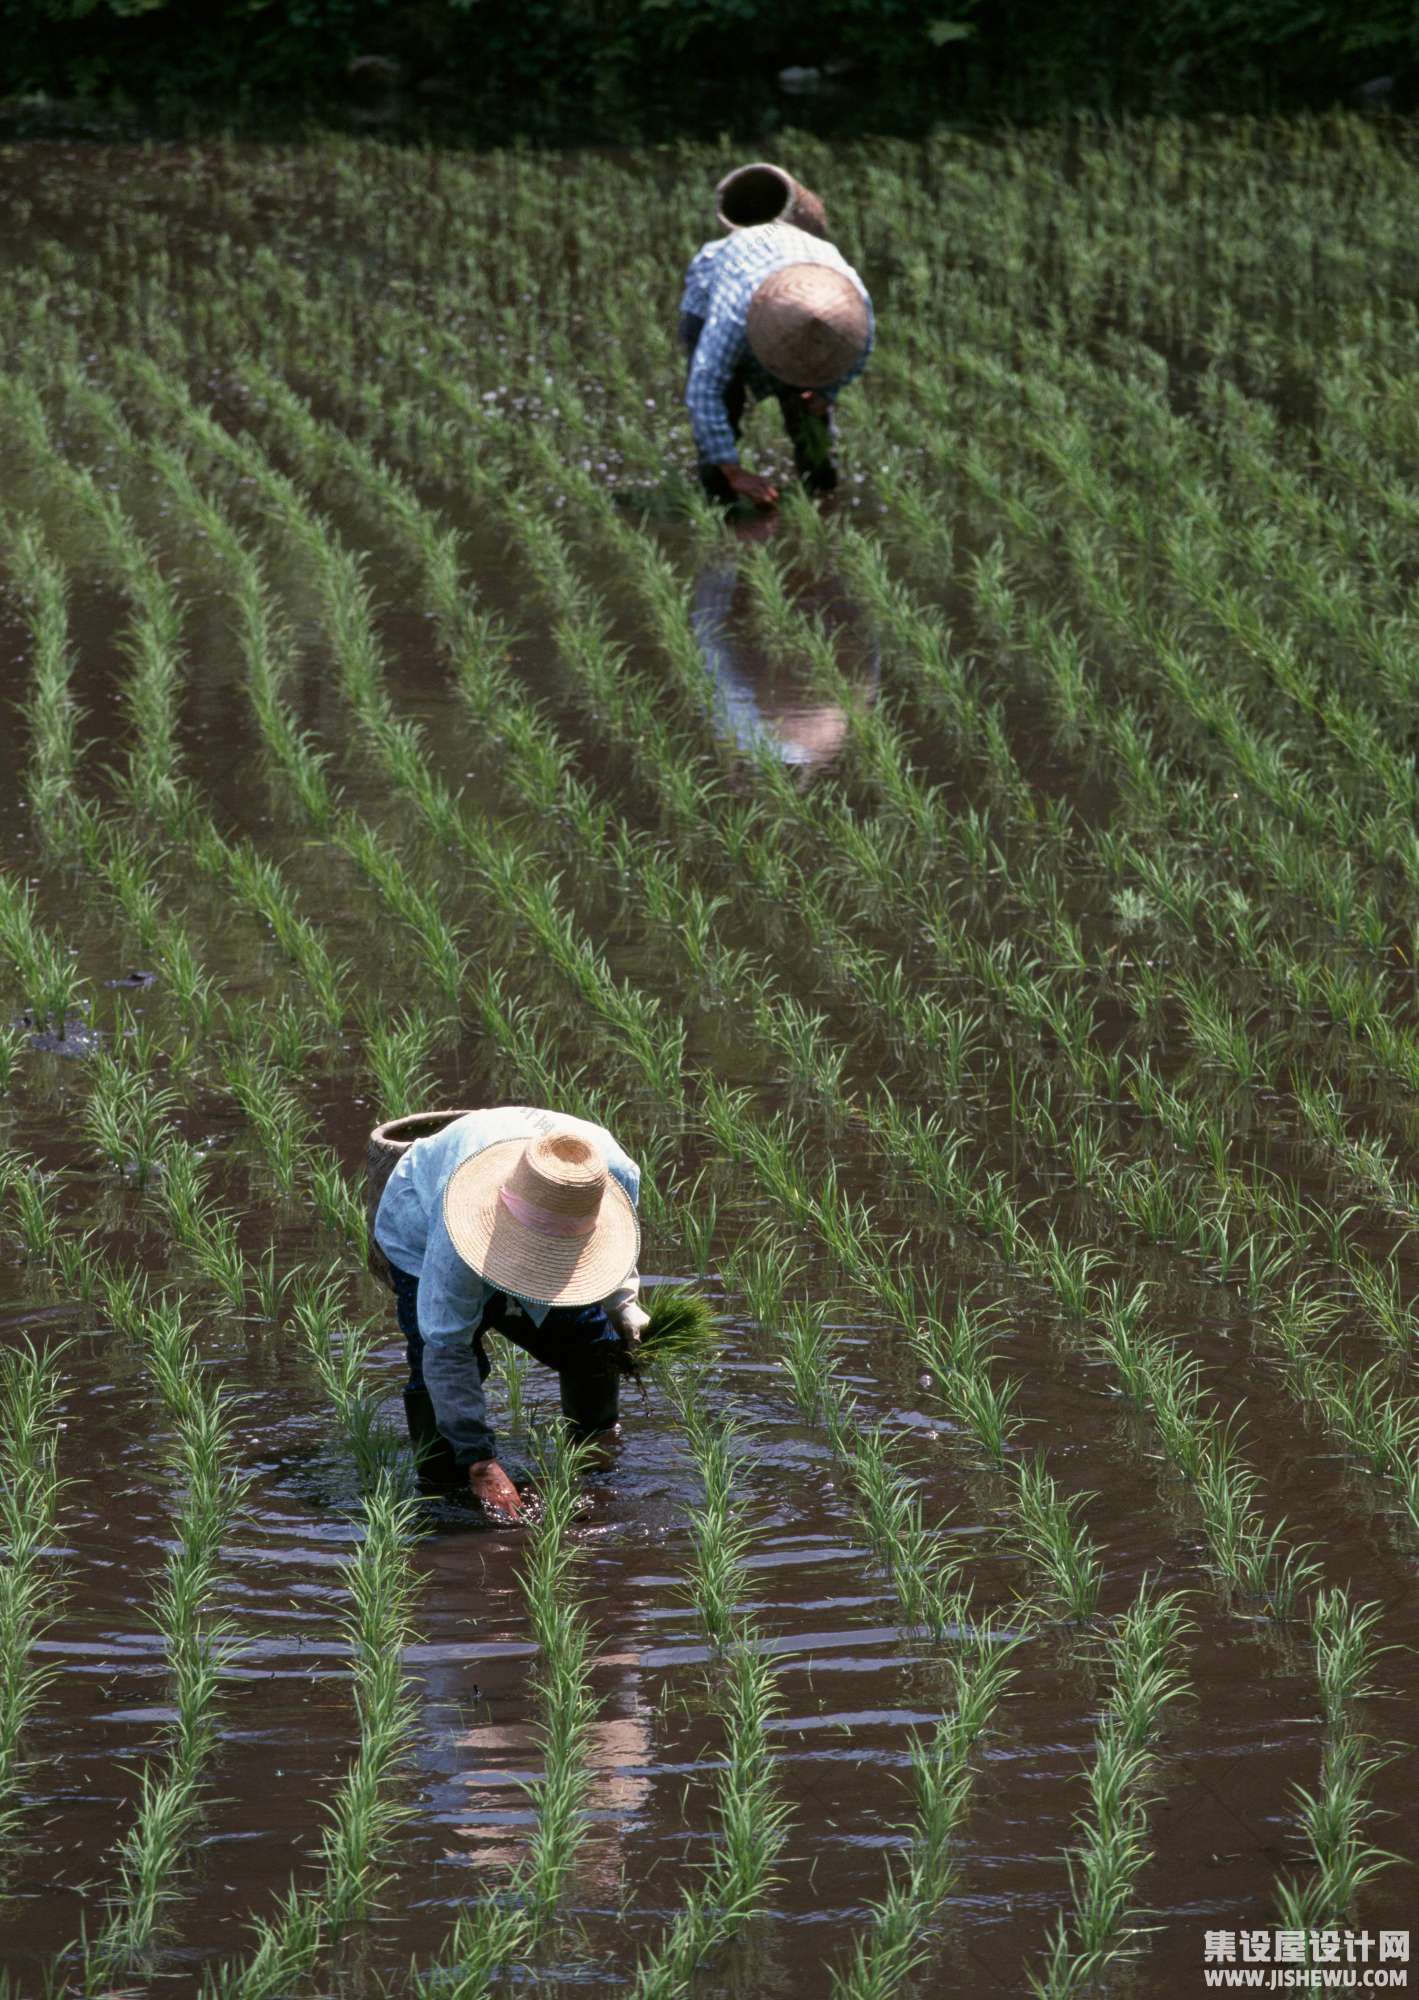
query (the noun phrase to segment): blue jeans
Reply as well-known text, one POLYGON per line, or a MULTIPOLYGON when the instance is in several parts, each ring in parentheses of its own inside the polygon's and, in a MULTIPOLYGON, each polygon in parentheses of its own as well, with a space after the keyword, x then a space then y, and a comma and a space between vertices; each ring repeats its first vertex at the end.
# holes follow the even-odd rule
MULTIPOLYGON (((580 1440, 610 1428, 618 1418, 620 1374, 617 1364, 620 1338, 600 1304, 549 1309, 540 1328, 512 1305, 504 1293, 492 1294, 472 1343, 480 1380, 485 1380, 491 1368, 483 1337, 491 1327, 559 1375, 561 1407, 572 1436, 580 1440)), ((391 1265, 399 1329, 405 1336, 410 1375, 404 1399, 427 1396, 423 1373, 424 1342, 417 1325, 417 1276, 391 1265)))

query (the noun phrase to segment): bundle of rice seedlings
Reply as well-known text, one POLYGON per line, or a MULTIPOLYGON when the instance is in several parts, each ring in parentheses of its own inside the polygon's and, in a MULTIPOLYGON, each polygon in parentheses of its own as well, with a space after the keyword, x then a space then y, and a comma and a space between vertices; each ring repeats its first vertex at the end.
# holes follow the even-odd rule
POLYGON ((707 1300, 699 1292, 686 1288, 662 1286, 646 1295, 644 1304, 651 1320, 636 1343, 622 1342, 619 1360, 624 1373, 637 1378, 656 1367, 708 1360, 715 1350, 720 1338, 720 1320, 707 1300))

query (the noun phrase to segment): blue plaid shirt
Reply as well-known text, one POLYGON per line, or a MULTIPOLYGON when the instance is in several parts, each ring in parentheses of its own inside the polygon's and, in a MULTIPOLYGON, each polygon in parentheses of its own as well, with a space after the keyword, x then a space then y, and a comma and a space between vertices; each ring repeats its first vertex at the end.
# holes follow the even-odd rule
POLYGON ((725 407, 725 394, 737 369, 749 362, 752 388, 758 396, 775 386, 749 353, 746 330, 749 305, 757 286, 775 271, 799 263, 825 264, 846 274, 860 290, 868 308, 868 342, 863 354, 842 380, 820 391, 830 401, 865 368, 875 338, 871 301, 859 277, 833 245, 788 223, 774 222, 744 228, 702 246, 688 268, 680 309, 682 322, 703 322, 693 352, 685 398, 701 464, 738 463, 737 443, 725 407))

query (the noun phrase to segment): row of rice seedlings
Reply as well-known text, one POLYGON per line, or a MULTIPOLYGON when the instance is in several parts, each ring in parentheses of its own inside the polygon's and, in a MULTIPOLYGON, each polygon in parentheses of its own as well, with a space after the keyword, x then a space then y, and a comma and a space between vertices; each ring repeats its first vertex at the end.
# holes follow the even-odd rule
POLYGON ((1375 1810, 1366 1790, 1387 1759, 1372 1750, 1356 1711, 1379 1692, 1372 1676, 1382 1648, 1372 1643, 1381 1613, 1378 1604, 1354 1605, 1343 1589, 1319 1591, 1312 1616, 1313 1648, 1326 1725, 1318 1788, 1294 1787, 1298 1819, 1313 1868, 1308 1875, 1283 1877, 1277 1888, 1278 1921, 1286 1928, 1306 1933, 1309 1949, 1307 1964, 1316 1962, 1316 1933, 1340 1928, 1353 1918, 1358 1892, 1401 1858, 1372 1844, 1365 1829, 1375 1810))
MULTIPOLYGON (((309 1968, 328 1930, 366 1914, 381 1881, 378 1858, 398 1814, 389 1791, 412 1723, 413 1705, 392 1637, 405 1629, 404 1608, 413 1583, 403 1543, 409 1512, 389 1484, 394 1446, 378 1422, 376 1403, 362 1379, 361 1365, 374 1338, 373 1330, 337 1329, 338 1303, 328 1283, 306 1283, 294 1312, 370 1489, 364 1507, 368 1541, 349 1569, 358 1608, 351 1625, 356 1651, 356 1695, 362 1746, 332 1806, 333 1824, 323 1843, 325 1875, 319 1890, 292 1894, 275 1922, 258 1926, 258 1946, 248 1961, 213 1976, 212 1992, 251 1994, 280 1992, 295 1968, 309 1968)), ((140 1949, 167 1894, 162 1870, 173 1863, 193 1810, 178 1770, 171 1786, 146 1789, 137 1830, 122 1860, 131 1895, 88 1955, 89 1976, 105 1984, 114 1964, 140 1949)), ((240 1260, 226 1228, 214 1224, 185 1178, 176 1152, 163 1163, 174 1169, 170 1212, 216 1252, 222 1238, 237 1261, 227 1286, 235 1297, 241 1289, 240 1260)), ((57 1233, 53 1211, 21 1219, 32 1248, 55 1257, 67 1239, 57 1233)), ((19 1181, 20 1194, 31 1193, 30 1207, 43 1210, 43 1192, 26 1176, 19 1181)), ((112 1304, 124 1308, 116 1285, 112 1304)))
POLYGON ((952 1842, 969 1807, 974 1775, 970 1757, 989 1728, 1013 1674, 1002 1648, 985 1646, 947 1659, 948 1684, 942 1716, 929 1738, 913 1740, 911 1751, 914 1805, 905 1854, 890 1867, 886 1891, 870 1908, 868 1928, 856 1938, 848 1966, 830 1970, 835 2000, 891 2000, 931 1956, 929 1928, 958 1883, 959 1871, 952 1842))
POLYGON ((1148 1579, 1105 1643, 1113 1681, 1096 1730, 1093 1760, 1088 1771, 1089 1806, 1076 1817, 1080 1840, 1066 1857, 1073 1897, 1068 1920, 1060 1912, 1044 1964, 1029 1971, 1031 1990, 1043 2000, 1063 2000, 1093 1982, 1114 1961, 1133 1950, 1142 1929, 1135 1904, 1137 1877, 1150 1858, 1148 1816, 1154 1760, 1152 1749, 1166 1706, 1186 1691, 1185 1675, 1171 1660, 1182 1634, 1192 1627, 1180 1593, 1156 1594, 1148 1579))
POLYGON ((182 678, 180 638, 181 618, 177 596, 160 572, 150 547, 137 535, 116 494, 100 486, 89 473, 71 463, 50 436, 40 400, 31 385, 11 377, 2 394, 28 449, 60 492, 73 496, 97 532, 99 547, 118 587, 133 605, 133 621, 122 643, 133 668, 123 696, 129 725, 129 746, 122 786, 132 806, 168 821, 182 819, 183 801, 175 780, 180 755, 175 732, 175 695, 182 678))
POLYGON ((183 1498, 165 1568, 155 1588, 151 1615, 164 1639, 175 1711, 164 1769, 143 1765, 135 1821, 116 1846, 117 1882, 108 1899, 108 1911, 96 1934, 81 1945, 85 1993, 107 1993, 120 1973, 150 1953, 162 1935, 172 1904, 182 1895, 182 1870, 207 1806, 208 1768, 216 1751, 218 1697, 232 1626, 212 1609, 221 1584, 221 1547, 246 1483, 233 1464, 232 1405, 220 1385, 209 1382, 181 1299, 145 1303, 137 1315, 137 1334, 155 1388, 174 1430, 164 1455, 183 1498))
MULTIPOLYGON (((309 1302, 304 1300, 297 1307, 297 1317, 309 1335, 316 1335, 317 1352, 328 1344, 328 1311, 322 1312, 318 1310, 325 1301, 317 1300, 309 1302)), ((339 1404, 341 1383, 328 1384, 339 1404)), ((347 1346, 346 1352, 348 1357, 350 1350, 347 1346)))
POLYGON ((479 2000, 513 1960, 533 1954, 554 1921, 588 1824, 586 1803, 593 1776, 587 1750, 597 1705, 590 1685, 596 1655, 585 1603, 575 1583, 583 1549, 572 1534, 577 1511, 579 1477, 587 1451, 548 1439, 535 1439, 540 1505, 530 1524, 528 1552, 519 1577, 539 1655, 536 1671, 543 1764, 541 1776, 527 1787, 537 1816, 528 1850, 502 1888, 461 1911, 435 1962, 412 1975, 412 1989, 422 1995, 454 1995, 456 2000, 479 2000))
MULTIPOLYGON (((885 1526, 879 1522, 879 1528, 881 1528, 881 1533, 878 1539, 888 1543, 891 1542, 891 1535, 885 1526)), ((887 1476, 891 1476, 891 1470, 880 1465, 876 1467, 879 1472, 887 1472, 887 1476)), ((883 1520, 885 1520, 885 1501, 878 1512, 883 1512, 883 1520)), ((939 1618, 937 1618, 937 1624, 939 1624, 939 1618)), ((878 1497, 881 1498, 881 1493, 878 1497)), ((899 1496, 894 1497, 899 1499, 899 1496)))
POLYGON ((344 685, 369 740, 389 777, 408 795, 440 837, 456 845, 503 903, 530 925, 557 968, 582 997, 592 1003, 624 1041, 654 1091, 673 1099, 678 1095, 684 1029, 660 1022, 655 1004, 614 978, 593 945, 577 935, 569 917, 558 908, 551 883, 513 872, 505 845, 495 843, 430 771, 417 728, 397 720, 381 686, 381 666, 358 562, 332 540, 326 524, 312 516, 296 489, 280 478, 252 447, 231 446, 262 484, 262 499, 278 510, 283 527, 315 563, 344 685))
POLYGON ((705 1488, 705 1504, 694 1524, 695 1554, 685 1573, 685 1589, 717 1654, 713 1698, 724 1719, 726 1740, 714 1811, 716 1823, 715 1848, 698 1882, 684 1890, 681 1909, 662 1937, 641 1955, 629 1987, 633 2000, 676 2000, 708 1956, 734 1937, 765 1904, 774 1885, 773 1865, 785 1839, 790 1807, 776 1793, 770 1732, 780 1707, 774 1667, 756 1620, 743 1607, 750 1593, 748 1562, 755 1531, 733 1517, 733 1496, 743 1463, 732 1419, 711 1419, 700 1379, 688 1369, 676 1375, 670 1389, 684 1437, 705 1488))
MULTIPOLYGON (((1041 644, 1042 632, 1036 629, 1037 620, 1027 630, 1019 629, 1018 606, 1014 613, 1014 622, 1011 626, 1008 635, 1011 644, 1027 662, 1040 658, 1045 649, 1041 644)), ((1110 713, 1106 713, 1103 718, 1111 727, 1114 719, 1110 713)), ((1071 642, 1071 635, 1065 630, 1061 643, 1071 642)), ((851 543, 852 531, 849 527, 843 540, 851 543)), ((1162 792, 1161 786, 1158 790, 1158 799, 1161 804, 1162 792)), ((1051 629, 1044 637, 1056 636, 1051 629)))
MULTIPOLYGON (((1278 630, 1260 607, 1266 591, 1256 591, 1253 574, 1219 576, 1219 557, 1236 545, 1236 530, 1209 501, 1212 492, 1199 475, 1194 488, 1201 504, 1185 509, 1186 531, 1178 528, 1179 514, 1172 515, 1173 529, 1154 545, 1187 602, 1205 615, 1201 637, 1207 647, 1213 703, 1234 659, 1241 675, 1238 694, 1250 679, 1274 723, 1277 696, 1301 711, 1298 720, 1310 735, 1319 723, 1326 746, 1340 750, 1343 774, 1350 783, 1365 780, 1403 816, 1411 817, 1418 797, 1413 760, 1402 757, 1383 741, 1368 703, 1352 700, 1332 686, 1321 700, 1317 669, 1303 667, 1293 637, 1278 630)), ((1238 426, 1237 456, 1246 471, 1271 463, 1256 441, 1238 426)), ((1258 739, 1236 724, 1239 762, 1246 768, 1258 739)), ((1329 798, 1325 810, 1329 823, 1346 804, 1329 798)), ((1320 603, 1329 595, 1327 582, 1310 592, 1311 601, 1320 603)), ((1203 697, 1203 716, 1211 720, 1208 701, 1203 697)), ((1226 728, 1221 739, 1232 747, 1226 728)), ((1188 690, 1195 701, 1200 689, 1188 690)), ((1294 501, 1294 486, 1285 497, 1294 501)))
MULTIPOLYGON (((1224 850, 1216 837, 1223 816, 1230 832, 1239 832, 1243 854, 1283 891, 1288 889, 1356 924, 1355 940, 1365 950, 1383 947, 1384 929, 1375 927, 1375 905, 1352 896, 1347 910, 1334 903, 1334 889, 1351 871, 1335 872, 1322 857, 1323 826, 1312 837, 1315 863, 1306 862, 1306 835, 1296 829, 1314 820, 1309 799, 1298 798, 1296 776, 1277 765, 1275 753, 1248 731, 1217 687, 1210 656, 1205 677, 1169 640, 1146 624, 1146 616, 1126 594, 1111 592, 1093 604, 1145 658, 1159 658, 1171 689, 1182 688, 1208 729, 1235 752, 1277 823, 1249 831, 1241 812, 1209 807, 1213 851, 1224 850)), ((1208 884, 1204 863, 1194 850, 1177 880, 1190 879, 1194 885, 1190 929, 1194 928, 1199 910, 1214 906, 1223 917, 1212 925, 1214 941, 1224 950, 1249 947, 1246 927, 1235 936, 1226 882, 1208 884)), ((1171 794, 1180 801, 1185 794, 1173 784, 1164 761, 1154 753, 1149 766, 1135 762, 1132 776, 1146 787, 1149 819, 1155 822, 1171 794)), ((1007 604, 1001 636, 1021 657, 1041 658, 1039 620, 1023 624, 1007 604)), ((1119 750, 1126 748, 1120 729, 1120 711, 1097 715, 1101 744, 1112 735, 1119 750)), ((1116 860, 1129 851, 1100 843, 1100 858, 1116 860)), ((1143 887, 1157 886, 1157 868, 1140 871, 1143 887)), ((990 615, 999 607, 997 598, 981 606, 990 615)), ((1371 829, 1365 836, 1372 844, 1379 836, 1371 829)))
MULTIPOLYGON (((129 800, 155 816, 208 873, 227 873, 251 908, 269 924, 279 945, 293 959, 311 990, 317 1010, 333 1030, 341 1026, 338 996, 340 972, 311 924, 297 914, 278 870, 246 842, 226 842, 178 780, 175 695, 180 679, 176 599, 156 571, 150 553, 130 528, 115 494, 101 495, 101 510, 117 583, 135 607, 131 652, 135 663, 128 700, 144 748, 137 763, 130 761, 129 800)), ((140 448, 105 398, 85 397, 87 410, 105 412, 134 456, 140 448)), ((50 448, 48 469, 59 481, 67 476, 66 467, 50 448)))
MULTIPOLYGON (((1040 1478, 1023 1482, 1024 1503, 1033 1515, 1033 1533, 1038 1546, 1044 1546, 1051 1533, 1057 1545, 1063 1529, 1063 1545, 1072 1547, 1078 1555, 1077 1537, 1070 1533, 1067 1512, 1061 1512, 1051 1481, 1047 1487, 1040 1478)), ((1085 1551, 1085 1560, 1075 1563, 1071 1585, 1075 1605, 1079 1600, 1079 1590, 1091 1567, 1085 1551)))
POLYGON ((38 522, 11 518, 0 520, 0 533, 10 584, 23 604, 35 654, 24 708, 31 736, 27 793, 42 838, 62 852, 66 816, 71 806, 81 749, 77 735, 83 717, 72 686, 75 657, 69 634, 67 573, 64 566, 49 550, 38 522))
POLYGON ((1347 1364, 1339 1341, 1330 1339, 1340 1310, 1337 1304, 1297 1285, 1262 1321, 1261 1332, 1277 1347, 1296 1386, 1298 1397, 1369 1475, 1392 1485, 1410 1526, 1419 1530, 1419 1397, 1394 1395, 1386 1386, 1386 1371, 1381 1361, 1360 1370, 1347 1364))
POLYGON ((330 1940, 372 1914, 388 1878, 387 1850, 406 1811, 393 1789, 407 1756, 417 1717, 417 1702, 402 1666, 416 1581, 407 1552, 417 1501, 399 1495, 389 1474, 381 1473, 364 1495, 361 1507, 362 1536, 341 1574, 352 1605, 345 1621, 359 1734, 358 1747, 328 1807, 331 1821, 320 1842, 321 1877, 310 1889, 292 1886, 273 1917, 255 1920, 255 1943, 247 1955, 206 1971, 201 1990, 203 2000, 274 2000, 311 1973, 330 1940))
MULTIPOLYGON (((119 1879, 97 1937, 74 1948, 82 1959, 84 1991, 107 1990, 115 1971, 146 1953, 161 1930, 165 1911, 182 1892, 176 1878, 204 1809, 204 1771, 215 1746, 215 1711, 228 1627, 211 1613, 209 1601, 218 1583, 221 1540, 239 1503, 243 1483, 231 1463, 230 1410, 220 1388, 209 1389, 197 1362, 182 1301, 151 1302, 145 1281, 95 1256, 89 1231, 80 1238, 63 1232, 50 1190, 38 1174, 10 1158, 1 1177, 18 1204, 22 1236, 31 1254, 47 1262, 65 1284, 77 1282, 82 1297, 101 1296, 117 1324, 141 1345, 152 1380, 176 1427, 167 1455, 187 1490, 173 1548, 155 1592, 154 1617, 167 1647, 176 1711, 165 1771, 144 1766, 135 1823, 116 1848, 119 1879)), ((37 1467, 14 1484, 17 1502, 36 1481, 37 1467)), ((13 1581, 23 1587, 27 1568, 21 1563, 13 1581)))
MULTIPOLYGON (((1200 1363, 1175 1343, 1142 1328, 1147 1292, 1114 1284, 1091 1290, 1080 1252, 1034 1243, 1004 1186, 980 1188, 957 1166, 954 1147, 936 1147, 933 1136, 918 1124, 914 1163, 931 1162, 933 1189, 960 1187, 959 1206, 1003 1255, 1050 1284, 1061 1284, 1074 1312, 1096 1314, 1098 1326, 1086 1336, 1096 1352, 1116 1369, 1122 1389, 1152 1416, 1167 1455, 1193 1490, 1218 1570, 1231 1586, 1261 1599, 1277 1617, 1289 1617, 1320 1569, 1304 1550, 1284 1547, 1285 1522, 1268 1525, 1256 1503, 1259 1481, 1240 1454, 1234 1413, 1224 1418, 1206 1397, 1200 1363)), ((1009 1391, 996 1388, 984 1366, 982 1333, 968 1312, 947 1325, 921 1309, 917 1288, 860 1222, 845 1242, 843 1225, 804 1185, 802 1164, 782 1132, 761 1125, 747 1134, 721 1096, 716 1134, 736 1158, 752 1164, 779 1198, 813 1225, 850 1274, 899 1313, 920 1358, 965 1415, 980 1424, 990 1455, 1003 1458, 1007 1432, 998 1415, 1009 1391)), ((1015 1505, 1022 1510, 1023 1544, 1068 1603, 1085 1606, 1098 1588, 1097 1560, 1086 1532, 1073 1517, 1078 1501, 1064 1500, 1034 1465, 1016 1476, 1015 1505)))
POLYGON ((26 1015, 36 1030, 51 1032, 62 1038, 74 1025, 82 1026, 83 994, 89 980, 80 972, 74 956, 39 923, 34 889, 14 875, 0 876, 0 949, 13 967, 24 996, 26 1015))
POLYGON ((38 1348, 26 1337, 0 1351, 0 1539, 5 1557, 0 1569, 0 1835, 8 1845, 15 1836, 25 1803, 18 1795, 30 1765, 25 1732, 55 1671, 36 1657, 36 1644, 57 1614, 65 1589, 53 1552, 62 1486, 57 1467, 60 1410, 66 1390, 61 1342, 38 1348))

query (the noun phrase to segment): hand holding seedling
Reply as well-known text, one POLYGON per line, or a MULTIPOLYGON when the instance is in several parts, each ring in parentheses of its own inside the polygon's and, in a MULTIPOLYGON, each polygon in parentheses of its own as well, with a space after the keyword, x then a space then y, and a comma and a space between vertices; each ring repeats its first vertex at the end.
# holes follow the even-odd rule
POLYGON ((750 473, 735 463, 725 463, 719 468, 734 495, 766 508, 776 506, 779 496, 778 489, 767 476, 750 473))
POLYGON ((515 1485, 497 1461, 489 1460, 469 1466, 469 1485, 472 1495, 491 1513, 511 1519, 518 1519, 523 1511, 522 1499, 515 1485))

